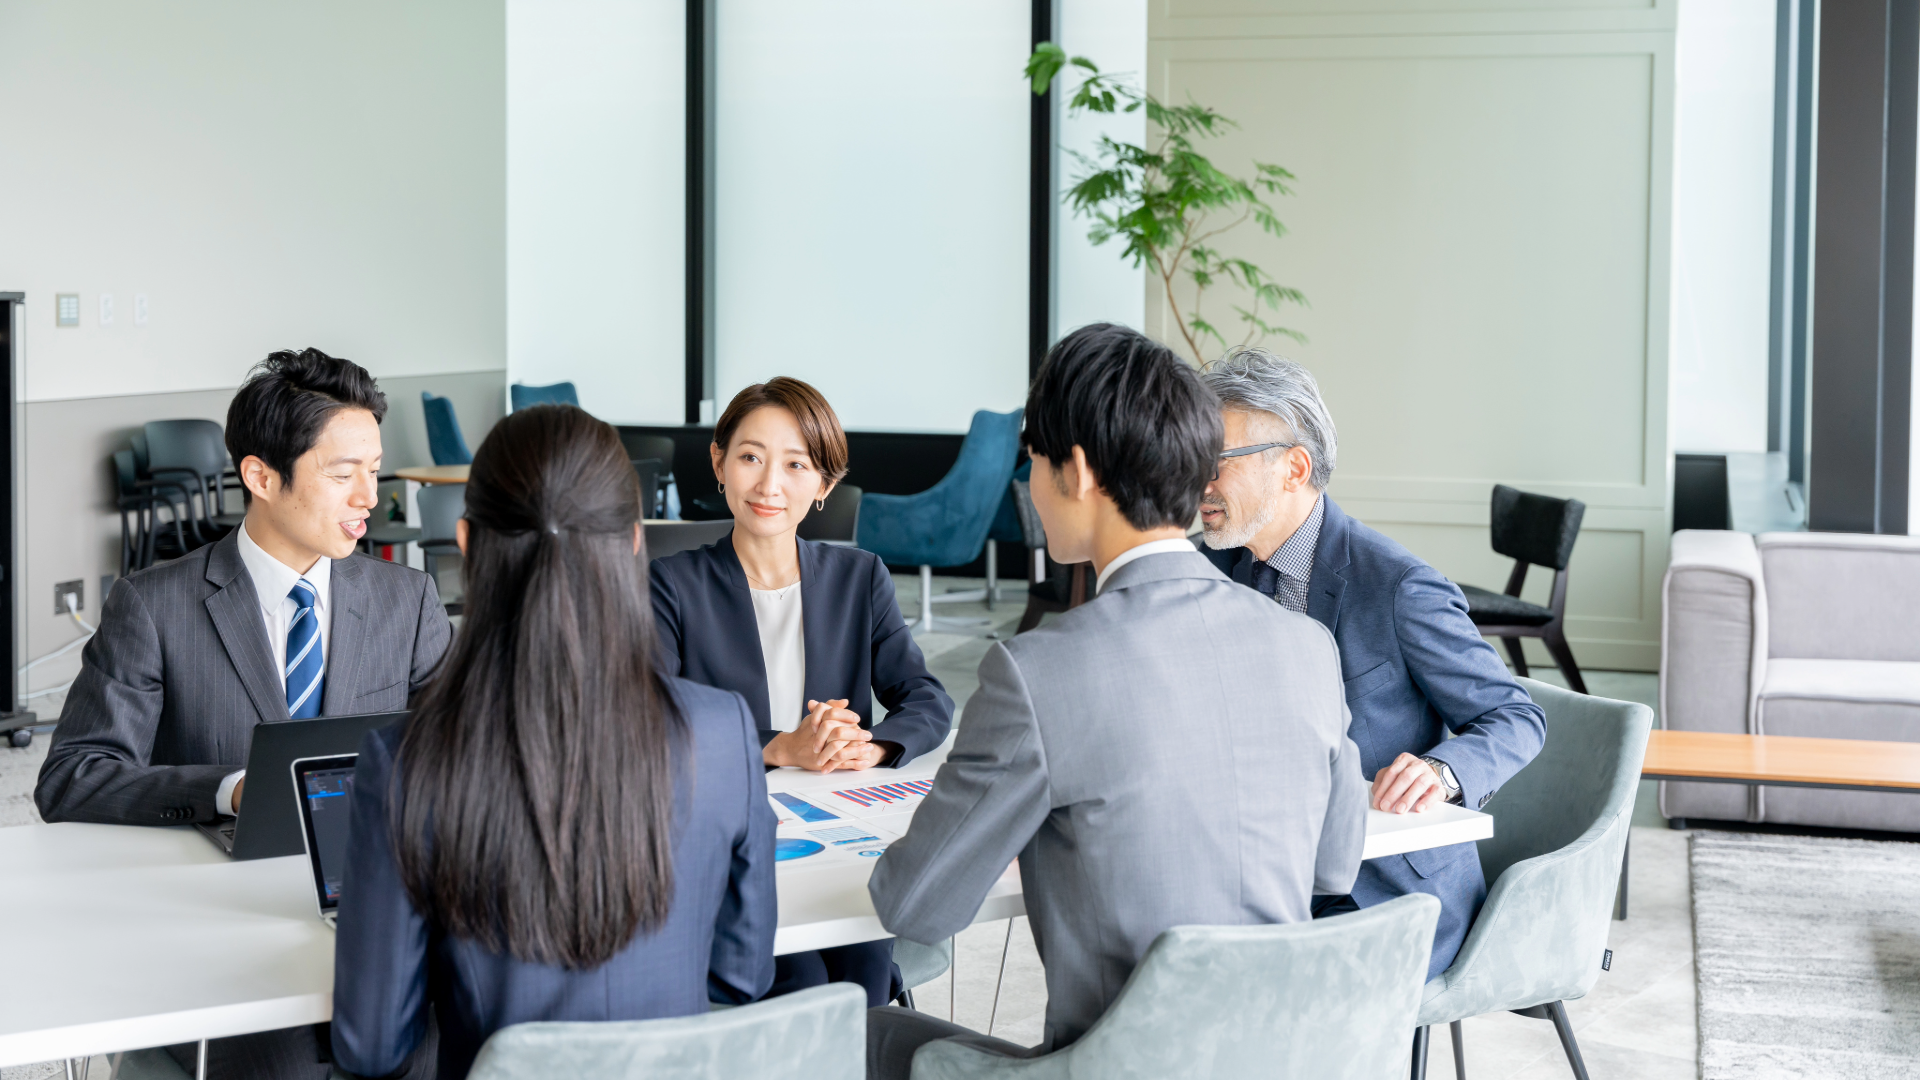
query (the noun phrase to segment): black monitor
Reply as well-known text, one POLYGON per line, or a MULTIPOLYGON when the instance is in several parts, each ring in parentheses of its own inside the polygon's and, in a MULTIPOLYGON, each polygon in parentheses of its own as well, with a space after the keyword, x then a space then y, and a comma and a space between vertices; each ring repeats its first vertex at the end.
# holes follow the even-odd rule
POLYGON ((344 877, 356 754, 297 759, 291 767, 297 807, 303 829, 305 847, 315 879, 316 893, 322 915, 337 909, 344 877))

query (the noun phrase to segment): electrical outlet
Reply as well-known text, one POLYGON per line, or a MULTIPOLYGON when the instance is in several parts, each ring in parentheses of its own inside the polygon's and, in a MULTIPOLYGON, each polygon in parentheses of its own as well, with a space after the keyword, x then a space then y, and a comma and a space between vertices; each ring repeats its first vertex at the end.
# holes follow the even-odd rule
POLYGON ((74 580, 55 584, 54 593, 55 615, 65 615, 68 611, 68 595, 72 596, 72 610, 77 611, 84 610, 84 580, 74 580))

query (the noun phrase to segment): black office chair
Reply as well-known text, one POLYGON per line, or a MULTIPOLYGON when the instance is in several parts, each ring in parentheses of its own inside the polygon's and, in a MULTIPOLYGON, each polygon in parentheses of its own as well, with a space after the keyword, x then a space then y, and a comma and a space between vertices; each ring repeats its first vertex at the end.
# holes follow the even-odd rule
POLYGON ((1460 586, 1468 601, 1470 618, 1485 637, 1501 637, 1517 675, 1529 674, 1522 646, 1523 637, 1540 637, 1571 689, 1583 694, 1588 692, 1564 634, 1567 569, 1586 507, 1577 499, 1556 499, 1496 484, 1492 493, 1491 519, 1492 547, 1497 553, 1516 559, 1505 593, 1495 593, 1469 585, 1460 586), (1519 599, 1529 567, 1535 563, 1555 570, 1549 604, 1545 607, 1519 599))
MULTIPOLYGON (((422 485, 415 498, 420 520, 417 524, 420 531, 419 545, 423 554, 426 572, 437 581, 438 559, 461 554, 457 542, 457 523, 464 514, 465 484, 459 483, 422 485)), ((460 615, 464 609, 463 601, 444 604, 448 615, 460 615)))
POLYGON ((667 472, 667 466, 664 461, 654 458, 632 459, 631 464, 637 474, 641 491, 641 503, 644 518, 655 519, 659 517, 658 506, 658 496, 661 489, 663 475, 667 472))
POLYGON ((841 483, 830 492, 822 509, 810 509, 797 528, 797 536, 802 539, 854 547, 861 502, 864 490, 857 486, 841 483))
POLYGON ((734 525, 732 518, 721 520, 695 521, 669 521, 659 520, 644 522, 643 527, 646 552, 650 560, 662 558, 682 551, 694 549, 716 543, 730 532, 734 525))
POLYGON ((666 486, 674 480, 675 443, 669 436, 648 434, 630 427, 621 427, 617 429, 630 461, 653 459, 661 463, 655 500, 647 504, 643 517, 655 519, 664 517, 664 497, 666 486))
POLYGON ((1029 481, 1013 480, 1011 488, 1025 546, 1029 549, 1028 602, 1015 635, 1037 627, 1046 613, 1060 613, 1087 602, 1092 565, 1084 563, 1064 567, 1051 563, 1046 551, 1047 543, 1043 524, 1031 499, 1029 481), (1060 572, 1054 573, 1051 567, 1058 567, 1060 572))

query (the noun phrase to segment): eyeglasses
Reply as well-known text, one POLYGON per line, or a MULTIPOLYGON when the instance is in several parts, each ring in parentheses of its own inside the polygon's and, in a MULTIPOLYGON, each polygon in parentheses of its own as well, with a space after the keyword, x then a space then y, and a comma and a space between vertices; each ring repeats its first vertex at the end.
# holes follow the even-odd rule
POLYGON ((1270 442, 1262 444, 1240 447, 1224 451, 1217 456, 1216 465, 1211 480, 1217 481, 1219 474, 1219 463, 1228 459, 1242 457, 1266 451, 1270 449, 1281 448, 1290 449, 1301 444, 1286 442, 1270 442))

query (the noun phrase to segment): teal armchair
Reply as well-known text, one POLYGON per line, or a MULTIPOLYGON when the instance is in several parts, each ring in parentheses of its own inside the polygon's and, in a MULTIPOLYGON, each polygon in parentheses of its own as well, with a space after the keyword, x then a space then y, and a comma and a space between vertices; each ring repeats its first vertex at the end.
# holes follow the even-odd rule
POLYGON ((1289 925, 1176 927, 1158 936, 1112 1005, 1088 1033, 1070 1046, 1036 1058, 1010 1058, 948 1039, 922 1046, 913 1059, 912 1080, 1129 1080, 1287 1080, 1385 1080, 1403 1069, 1407 1034, 1412 1030, 1440 906, 1432 896, 1414 893, 1353 914, 1289 925))
POLYGON ((864 990, 849 984, 832 984, 761 1002, 689 1017, 627 1022, 517 1024, 495 1033, 481 1048, 468 1080, 545 1080, 554 1076, 596 1080, 864 1080, 866 1007, 864 990))
POLYGON ((1427 983, 1419 1012, 1412 1075, 1417 1080, 1425 1076, 1428 1028, 1433 1024, 1450 1024, 1458 1075, 1464 1076, 1461 1019, 1504 1010, 1553 1021, 1576 1078, 1588 1077, 1563 1002, 1587 995, 1600 974, 1643 759, 1653 718, 1647 706, 1583 695, 1528 679, 1518 680, 1545 713, 1548 734, 1541 753, 1497 792, 1484 809, 1496 819, 1495 836, 1479 843, 1481 862, 1492 888, 1453 965, 1427 983))

